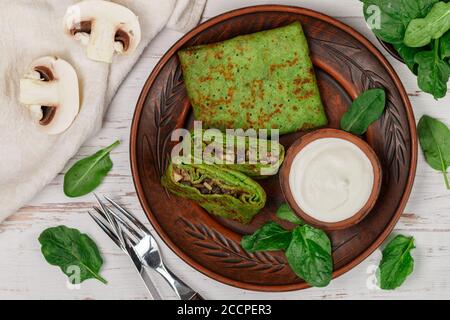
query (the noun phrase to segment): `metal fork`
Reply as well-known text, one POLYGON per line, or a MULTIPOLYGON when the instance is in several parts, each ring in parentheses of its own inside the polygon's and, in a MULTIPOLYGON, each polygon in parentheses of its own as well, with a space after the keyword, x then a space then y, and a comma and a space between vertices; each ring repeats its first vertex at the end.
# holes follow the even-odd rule
MULTIPOLYGON (((116 235, 115 232, 111 229, 111 225, 109 223, 110 218, 100 209, 94 205, 93 209, 96 211, 96 215, 90 211, 87 211, 91 217, 97 224, 110 238, 114 243, 128 255, 129 254, 127 250, 116 235), (97 213, 101 218, 96 217, 97 213)), ((135 265, 144 282, 146 287, 154 300, 162 300, 162 298, 149 275, 141 263, 136 255, 130 257, 135 265)))
MULTIPOLYGON (((156 241, 145 226, 133 215, 107 196, 104 196, 105 200, 117 211, 112 210, 96 196, 101 208, 93 208, 98 212, 102 212, 104 217, 109 223, 112 228, 108 228, 107 231, 99 224, 102 229, 107 233, 112 233, 120 244, 121 248, 131 256, 136 255, 144 267, 152 269, 159 273, 166 281, 175 292, 180 299, 185 300, 204 300, 201 296, 187 285, 166 267, 161 256, 159 247, 156 241)), ((93 218, 98 224, 97 219, 93 218)))

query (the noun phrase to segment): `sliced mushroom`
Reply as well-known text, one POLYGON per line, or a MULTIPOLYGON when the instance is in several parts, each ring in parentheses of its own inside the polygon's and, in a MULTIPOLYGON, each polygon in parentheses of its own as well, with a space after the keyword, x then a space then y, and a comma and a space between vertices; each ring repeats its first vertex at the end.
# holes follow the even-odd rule
POLYGON ((50 135, 60 134, 70 127, 79 111, 79 91, 78 78, 75 70, 67 61, 54 57, 48 56, 35 60, 29 68, 28 71, 20 81, 20 102, 29 108, 31 117, 42 131, 50 135))
POLYGON ((87 47, 87 55, 91 60, 111 63, 115 52, 125 55, 131 54, 137 47, 141 39, 141 32, 138 17, 129 9, 113 2, 97 0, 90 0, 88 1, 83 1, 68 8, 64 20, 64 29, 67 34, 80 42, 87 47))

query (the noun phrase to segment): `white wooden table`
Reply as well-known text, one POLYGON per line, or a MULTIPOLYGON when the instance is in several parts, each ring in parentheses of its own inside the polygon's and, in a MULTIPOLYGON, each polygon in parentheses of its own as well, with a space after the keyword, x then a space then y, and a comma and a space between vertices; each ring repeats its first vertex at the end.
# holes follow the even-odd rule
MULTIPOLYGON (((35 198, 0 226, 0 299, 149 299, 148 294, 130 261, 91 220, 86 211, 93 203, 92 195, 74 200, 65 197, 62 190, 63 172, 35 198), (66 278, 58 268, 48 265, 43 259, 37 237, 46 228, 63 224, 77 228, 91 235, 99 245, 106 264, 101 272, 109 282, 107 286, 93 280, 85 281, 79 289, 69 289, 66 284, 66 278)), ((377 290, 372 285, 374 267, 378 262, 381 254, 378 250, 357 267, 334 281, 326 288, 283 293, 262 293, 247 291, 224 285, 209 278, 191 268, 160 242, 168 264, 176 273, 208 299, 343 299, 450 298, 450 192, 445 190, 442 176, 430 168, 424 161, 423 156, 419 153, 419 162, 414 188, 405 212, 396 227, 395 232, 415 236, 417 249, 413 252, 415 259, 415 271, 402 287, 392 292, 377 290)), ((117 138, 122 139, 122 145, 113 152, 114 168, 97 192, 113 195, 123 204, 146 221, 137 199, 130 171, 128 149, 130 125, 136 101, 142 87, 152 69, 164 53, 182 34, 165 29, 151 44, 119 90, 106 116, 103 129, 97 136, 85 143, 75 158, 69 164, 107 145, 117 138)), ((285 0, 281 1, 209 0, 204 15, 205 20, 224 12, 249 5, 276 3, 307 7, 332 16, 356 29, 378 45, 376 40, 364 22, 361 3, 356 0, 285 0)), ((415 78, 406 67, 392 58, 382 49, 400 76, 410 97, 417 121, 424 113, 436 117, 450 125, 450 93, 446 98, 436 102, 431 96, 420 91, 415 78)))

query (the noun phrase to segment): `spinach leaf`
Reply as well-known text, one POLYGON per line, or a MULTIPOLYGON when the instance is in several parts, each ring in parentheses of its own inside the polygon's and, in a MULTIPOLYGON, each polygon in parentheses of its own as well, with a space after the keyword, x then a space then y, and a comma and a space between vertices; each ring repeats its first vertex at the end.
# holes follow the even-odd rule
POLYGON ((441 48, 440 53, 442 61, 443 60, 450 58, 450 31, 448 31, 440 40, 441 48))
POLYGON ((106 284, 107 282, 104 278, 100 276, 99 272, 103 262, 102 258, 96 245, 90 237, 85 234, 80 233, 78 230, 69 228, 65 226, 57 226, 59 227, 49 228, 43 231, 39 238, 42 253, 49 264, 59 266, 63 272, 67 275, 73 284, 77 284, 89 279, 94 278, 106 284), (74 272, 74 268, 79 268, 79 279, 73 276, 74 272))
POLYGON ((380 118, 384 110, 386 97, 384 89, 369 89, 361 94, 352 104, 347 112, 342 116, 340 125, 343 130, 359 135, 364 134, 372 123, 380 118))
POLYGON ((434 39, 438 39, 444 35, 450 28, 450 3, 437 2, 425 18, 415 19, 410 22, 405 33, 404 44, 410 47, 422 47, 430 43, 434 39))
POLYGON ((416 54, 414 59, 418 66, 418 86, 424 91, 433 95, 435 99, 442 98, 447 94, 447 85, 450 75, 450 65, 440 58, 439 45, 440 41, 437 39, 433 48, 431 51, 423 51, 416 54))
POLYGON ((449 8, 449 1, 429 0, 361 0, 364 4, 364 15, 369 26, 377 37, 386 42, 392 43, 409 68, 418 76, 418 85, 425 92, 432 94, 436 99, 444 97, 447 91, 447 84, 449 76, 450 62, 445 60, 450 56, 450 42, 445 29, 450 20, 444 11, 438 13, 438 8, 449 8), (414 21, 428 16, 434 17, 432 23, 422 28, 413 29, 418 22, 411 23, 414 21), (429 41, 424 42, 424 39, 436 37, 440 34, 445 34, 440 38, 436 39, 434 44, 426 45, 429 41), (407 27, 412 23, 411 28, 408 32, 406 44, 404 42, 407 27), (406 45, 409 41, 413 41, 416 48, 411 48, 406 45), (441 44, 439 53, 439 39, 441 44))
MULTIPOLYGON (((297 226, 292 232, 285 229, 274 222, 269 222, 256 231, 251 235, 244 236, 241 241, 241 246, 247 251, 251 252, 267 250, 284 250, 289 264, 293 271, 312 286, 321 287, 328 285, 332 278, 333 264, 331 252, 331 243, 326 233, 309 225, 297 226)), ((299 223, 298 219, 286 204, 283 204, 277 212, 277 216, 294 223, 299 223)))
POLYGON ((247 251, 251 252, 265 250, 269 251, 272 250, 286 250, 290 244, 292 236, 291 232, 286 230, 275 222, 269 222, 256 231, 251 235, 244 236, 241 240, 241 246, 247 251))
POLYGON ((402 235, 398 235, 391 241, 388 244, 382 252, 382 259, 379 268, 379 281, 381 289, 390 290, 399 287, 412 272, 414 267, 414 261, 410 253, 415 247, 413 237, 407 237, 402 235))
POLYGON ((294 272, 312 286, 321 287, 328 285, 332 278, 333 264, 331 253, 331 243, 326 233, 321 230, 312 227, 308 225, 300 226, 293 230, 292 235, 292 240, 286 252, 286 256, 290 266, 294 272))
POLYGON ((386 42, 391 43, 402 43, 405 30, 405 26, 400 17, 401 15, 395 10, 389 10, 389 7, 382 6, 385 1, 379 0, 363 0, 364 4, 364 15, 367 23, 375 35, 380 39, 386 42), (381 25, 377 25, 377 23, 381 23, 381 25), (378 11, 380 15, 378 18, 378 11))
POLYGON ((304 224, 304 221, 297 216, 292 210, 287 203, 282 203, 284 204, 281 204, 276 213, 276 216, 281 219, 284 220, 288 221, 292 223, 300 225, 304 224))
MULTIPOLYGON (((417 0, 413 1, 409 0, 403 0, 403 5, 410 9, 405 9, 409 12, 407 14, 408 18, 404 20, 406 21, 411 20, 417 18, 423 17, 427 15, 435 4, 439 2, 441 0, 417 0)), ((388 0, 388 3, 392 1, 388 0)))
POLYGON ((409 0, 361 0, 364 4, 364 15, 367 22, 376 36, 384 41, 395 44, 403 43, 403 41, 406 29, 406 28, 412 19, 424 17, 439 0, 417 0, 413 1, 409 0), (379 12, 379 21, 377 15, 379 12), (379 22, 380 25, 375 25, 379 22))
POLYGON ((448 168, 450 165, 450 130, 445 124, 431 117, 425 115, 420 120, 418 126, 418 133, 420 144, 426 160, 429 165, 434 169, 442 172, 447 189, 450 190, 450 184, 446 173, 448 168))
POLYGON ((403 44, 394 44, 394 47, 410 70, 416 75, 417 75, 418 71, 418 65, 415 61, 415 55, 419 52, 424 50, 424 48, 411 48, 403 44))
POLYGON ((106 148, 99 151, 93 155, 76 162, 68 171, 65 175, 64 180, 64 193, 70 197, 79 197, 89 193, 99 186, 107 174, 112 168, 113 164, 110 157, 110 152, 121 143, 118 141, 106 148))

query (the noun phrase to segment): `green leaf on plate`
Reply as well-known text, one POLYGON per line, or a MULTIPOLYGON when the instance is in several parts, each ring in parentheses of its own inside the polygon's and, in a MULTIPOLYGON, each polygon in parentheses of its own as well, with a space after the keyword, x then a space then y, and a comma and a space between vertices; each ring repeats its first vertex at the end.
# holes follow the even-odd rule
POLYGON ((341 119, 340 125, 342 130, 360 135, 364 134, 372 123, 380 118, 385 108, 386 98, 384 89, 377 88, 375 89, 370 89, 364 92, 355 100, 341 119))
POLYGON ((245 250, 250 252, 259 251, 286 250, 289 245, 291 241, 292 236, 290 231, 286 230, 275 222, 268 222, 256 231, 251 235, 247 235, 241 238, 241 245, 245 250))
POLYGON ((324 287, 328 285, 332 278, 333 266, 331 251, 331 243, 327 235, 324 231, 315 228, 307 225, 297 227, 293 230, 291 242, 286 252, 286 256, 290 266, 295 273, 309 284, 316 287, 324 287))
POLYGON ((439 0, 361 0, 364 4, 364 15, 367 23, 377 37, 389 43, 403 43, 405 32, 408 25, 413 19, 424 17, 439 0))
POLYGON ((440 58, 439 49, 439 40, 436 40, 434 47, 431 51, 424 51, 420 52, 415 55, 415 62, 419 65, 418 70, 418 86, 424 91, 433 95, 435 99, 443 98, 447 92, 447 85, 450 75, 450 68, 449 64, 440 58))
POLYGON ((440 55, 442 60, 449 59, 450 57, 450 31, 448 31, 440 40, 441 47, 440 50, 440 55))
POLYGON ((404 44, 410 47, 422 47, 430 43, 432 40, 441 38, 450 28, 450 3, 446 3, 442 1, 435 4, 427 15, 423 18, 414 19, 409 23, 405 33, 404 44))
POLYGON ((284 220, 288 221, 292 223, 300 225, 305 223, 293 212, 293 211, 287 203, 282 203, 284 204, 281 204, 276 213, 276 216, 281 219, 284 220))
POLYGON ((394 47, 410 70, 416 75, 417 75, 418 69, 418 65, 415 61, 415 55, 419 52, 425 49, 423 48, 411 48, 403 44, 394 44, 394 47))

